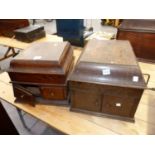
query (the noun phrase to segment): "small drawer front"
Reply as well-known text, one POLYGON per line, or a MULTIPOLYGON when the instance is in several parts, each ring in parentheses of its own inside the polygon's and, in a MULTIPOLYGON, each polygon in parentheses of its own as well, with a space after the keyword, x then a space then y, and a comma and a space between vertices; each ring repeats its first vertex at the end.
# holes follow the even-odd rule
POLYGON ((41 94, 43 97, 43 98, 48 99, 60 100, 64 100, 67 99, 67 90, 66 89, 68 88, 64 87, 42 87, 40 88, 41 94))
POLYGON ((115 96, 105 95, 102 100, 102 112, 107 114, 114 115, 129 117, 134 117, 134 114, 138 105, 139 101, 139 99, 138 98, 126 97, 121 97, 115 96))
POLYGON ((71 96, 71 104, 72 102, 71 108, 79 109, 82 110, 86 110, 96 112, 100 112, 101 110, 101 99, 100 99, 101 97, 97 94, 84 91, 74 90, 73 89, 71 96))

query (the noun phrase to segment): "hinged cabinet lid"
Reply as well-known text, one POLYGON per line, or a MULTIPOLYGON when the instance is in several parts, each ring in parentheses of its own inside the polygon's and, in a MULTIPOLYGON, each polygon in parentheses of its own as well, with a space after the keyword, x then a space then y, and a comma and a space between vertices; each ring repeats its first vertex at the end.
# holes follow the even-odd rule
POLYGON ((125 87, 129 87, 144 88, 145 86, 144 78, 143 77, 140 69, 137 62, 131 46, 129 42, 127 41, 113 40, 107 41, 95 40, 96 39, 89 41, 84 50, 73 72, 70 77, 70 81, 75 81, 93 83, 111 85, 121 86, 125 87))
POLYGON ((67 62, 66 62, 69 58, 69 54, 71 58, 72 56, 72 50, 71 46, 69 42, 44 42, 40 43, 35 43, 31 46, 22 52, 14 58, 13 59, 10 64, 10 68, 8 72, 14 72, 27 73, 50 74, 65 74, 68 68, 67 62))

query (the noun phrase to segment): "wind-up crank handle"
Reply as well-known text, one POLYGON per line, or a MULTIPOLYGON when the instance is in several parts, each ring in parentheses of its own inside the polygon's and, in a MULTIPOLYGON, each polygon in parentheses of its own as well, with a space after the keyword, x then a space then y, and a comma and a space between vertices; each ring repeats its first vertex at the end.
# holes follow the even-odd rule
POLYGON ((155 88, 144 88, 147 90, 155 91, 155 88))
MULTIPOLYGON (((143 74, 144 76, 148 76, 147 77, 146 83, 147 85, 150 79, 150 74, 144 73, 143 74)), ((155 91, 155 88, 154 87, 150 88, 147 87, 144 89, 148 90, 155 91)))

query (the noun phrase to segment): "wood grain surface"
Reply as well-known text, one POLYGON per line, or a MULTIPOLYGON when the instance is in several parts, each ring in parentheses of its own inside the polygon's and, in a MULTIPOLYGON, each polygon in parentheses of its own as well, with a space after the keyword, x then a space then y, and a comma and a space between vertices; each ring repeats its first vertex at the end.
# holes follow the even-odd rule
MULTIPOLYGON (((78 113, 74 112, 70 112, 68 107, 64 107, 51 105, 37 105, 34 107, 30 105, 26 104, 15 103, 14 101, 15 99, 13 93, 12 87, 9 83, 10 80, 7 74, 8 73, 4 73, 0 74, 0 97, 1 99, 6 101, 12 105, 24 111, 55 128, 61 131, 66 134, 74 134, 72 135, 81 134, 126 134, 124 135, 137 134, 155 134, 155 118, 154 120, 155 112, 155 92, 146 89, 142 97, 136 113, 135 119, 135 123, 133 123, 117 120, 104 117, 99 117, 86 114, 78 113)), ((143 72, 148 73, 152 73, 151 78, 149 83, 149 87, 155 87, 155 65, 153 64, 143 63, 139 63, 140 66, 143 72)), ((76 61, 81 52, 81 49, 79 48, 74 50, 74 54, 76 57, 76 61)))

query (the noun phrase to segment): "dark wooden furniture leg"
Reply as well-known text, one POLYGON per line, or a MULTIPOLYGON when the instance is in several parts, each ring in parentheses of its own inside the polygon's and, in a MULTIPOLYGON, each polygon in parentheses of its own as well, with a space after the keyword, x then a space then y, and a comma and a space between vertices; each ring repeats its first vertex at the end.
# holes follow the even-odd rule
POLYGON ((0 135, 19 135, 18 131, 17 130, 9 117, 4 108, 2 105, 1 100, 0 103, 0 135))
POLYGON ((12 50, 12 54, 15 54, 15 52, 14 48, 10 47, 9 46, 4 56, 5 57, 7 57, 10 51, 12 50))
POLYGON ((1 61, 7 58, 9 58, 9 57, 13 56, 13 57, 16 56, 19 53, 19 51, 16 54, 15 49, 13 47, 8 47, 8 48, 4 56, 4 57, 0 58, 0 61, 1 61), (11 51, 12 53, 10 53, 11 51), (9 53, 10 53, 10 54, 9 53))

